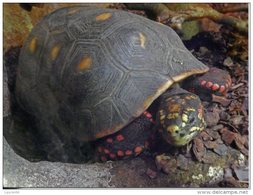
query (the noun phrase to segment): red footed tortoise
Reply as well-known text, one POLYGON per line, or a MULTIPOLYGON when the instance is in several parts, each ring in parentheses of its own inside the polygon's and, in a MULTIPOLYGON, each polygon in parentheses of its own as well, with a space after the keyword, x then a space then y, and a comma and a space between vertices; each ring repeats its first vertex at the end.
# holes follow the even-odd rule
MULTIPOLYGON (((118 10, 84 7, 70 7, 57 10, 43 18, 33 29, 22 48, 19 58, 15 92, 18 104, 24 111, 35 118, 34 122, 38 131, 49 137, 57 137, 57 140, 77 140, 81 143, 94 142, 101 161, 109 159, 118 159, 139 154, 147 147, 147 140, 154 128, 160 131, 165 141, 171 145, 180 146, 184 145, 191 141, 205 126, 201 102, 198 96, 180 87, 179 82, 191 76, 193 85, 197 92, 206 91, 220 95, 224 95, 231 84, 231 79, 227 73, 216 68, 210 69, 194 57, 185 47, 177 34, 169 27, 134 14, 118 10), (154 101, 158 105, 151 110, 154 101)), ((47 148, 47 153, 54 156, 64 144, 55 144, 55 147, 47 148)), ((63 155, 65 159, 70 159, 67 153, 63 155)))

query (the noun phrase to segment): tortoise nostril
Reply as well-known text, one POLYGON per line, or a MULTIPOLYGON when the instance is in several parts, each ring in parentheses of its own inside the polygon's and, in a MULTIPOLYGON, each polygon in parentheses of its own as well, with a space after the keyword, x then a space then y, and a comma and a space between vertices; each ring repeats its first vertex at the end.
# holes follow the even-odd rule
POLYGON ((193 123, 194 122, 194 118, 191 118, 189 121, 189 123, 193 123))

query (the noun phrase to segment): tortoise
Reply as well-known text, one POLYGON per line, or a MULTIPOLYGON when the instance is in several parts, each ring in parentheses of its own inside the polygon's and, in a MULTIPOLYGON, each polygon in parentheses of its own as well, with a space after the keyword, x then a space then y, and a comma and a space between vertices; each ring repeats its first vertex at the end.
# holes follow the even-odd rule
MULTIPOLYGON (((48 159, 59 152, 61 148, 65 147, 64 143, 69 143, 73 140, 83 143, 93 143, 95 154, 99 160, 105 161, 109 159, 115 160, 138 155, 149 146, 148 140, 154 131, 159 132, 164 139, 168 143, 168 147, 186 145, 200 132, 206 127, 199 93, 204 97, 211 92, 218 95, 225 95, 231 84, 231 79, 227 72, 216 68, 209 68, 193 56, 186 48, 174 30, 167 26, 126 11, 92 7, 74 6, 57 10, 44 17, 33 29, 22 47, 19 57, 15 90, 15 96, 18 104, 22 110, 32 117, 37 132, 42 136, 54 139, 49 147, 45 151, 48 155, 48 159), (188 90, 181 88, 181 82, 187 78, 191 78, 185 82, 188 90), (194 88, 197 94, 191 93, 194 88)), ((67 153, 59 156, 63 156, 66 162, 71 161, 71 154, 67 153)), ((63 157, 57 158, 62 161, 63 157)))

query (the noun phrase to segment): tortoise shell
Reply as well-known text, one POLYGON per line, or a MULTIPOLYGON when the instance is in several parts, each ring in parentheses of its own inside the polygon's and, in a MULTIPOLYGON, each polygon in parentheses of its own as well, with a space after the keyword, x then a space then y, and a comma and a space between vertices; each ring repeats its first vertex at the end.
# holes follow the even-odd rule
POLYGON ((123 11, 88 7, 70 7, 57 10, 45 17, 34 28, 27 39, 21 51, 16 82, 16 94, 17 100, 21 107, 37 119, 37 126, 42 129, 50 128, 43 125, 50 122, 50 127, 65 135, 87 141, 97 139, 120 130, 147 109, 151 103, 173 84, 191 75, 205 72, 209 69, 196 59, 185 47, 178 36, 171 28, 137 15, 123 11))

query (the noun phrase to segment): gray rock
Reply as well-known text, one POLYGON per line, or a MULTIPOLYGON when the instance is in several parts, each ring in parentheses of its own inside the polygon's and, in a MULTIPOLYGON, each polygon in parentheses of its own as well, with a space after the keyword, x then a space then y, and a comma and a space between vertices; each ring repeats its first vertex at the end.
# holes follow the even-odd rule
POLYGON ((104 163, 84 164, 75 164, 54 162, 50 162, 44 161, 33 163, 26 160, 17 155, 10 147, 5 139, 3 141, 4 152, 3 165, 3 187, 6 188, 36 187, 69 187, 73 188, 80 187, 114 187, 108 183, 110 183, 111 179, 110 169, 112 168, 111 162, 104 163))
POLYGON ((10 93, 8 87, 8 80, 6 67, 4 64, 3 69, 3 116, 7 116, 10 115, 10 93))

